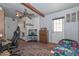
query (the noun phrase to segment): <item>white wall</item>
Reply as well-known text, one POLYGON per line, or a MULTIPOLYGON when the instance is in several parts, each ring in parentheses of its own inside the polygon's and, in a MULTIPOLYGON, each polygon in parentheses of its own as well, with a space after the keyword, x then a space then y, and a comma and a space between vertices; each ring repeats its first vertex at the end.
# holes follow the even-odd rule
MULTIPOLYGON (((78 28, 78 43, 79 41, 79 15, 77 12, 77 16, 78 28)), ((79 12, 79 6, 78 8, 78 12, 79 12)))
POLYGON ((41 18, 38 17, 36 17, 32 19, 33 24, 33 26, 34 24, 33 29, 37 29, 38 40, 39 42, 39 27, 40 29, 39 24, 39 19, 41 18))
POLYGON ((16 18, 14 22, 12 19, 14 18, 6 17, 5 18, 5 30, 6 38, 11 39, 13 35, 13 32, 16 30, 17 26, 17 22, 16 18))
POLYGON ((79 41, 79 21, 78 23, 78 43, 79 41))
MULTIPOLYGON (((26 30, 25 33, 27 33, 28 29, 33 29, 34 28, 34 29, 38 29, 38 35, 39 35, 39 28, 46 27, 48 29, 49 32, 49 38, 48 38, 49 40, 48 41, 52 43, 58 43, 59 40, 63 39, 63 38, 68 38, 73 40, 79 41, 78 38, 79 38, 79 36, 78 35, 79 33, 78 29, 79 29, 78 22, 73 22, 73 23, 66 23, 65 20, 63 20, 63 24, 64 24, 64 31, 62 33, 55 33, 55 32, 53 32, 53 21, 52 20, 54 18, 65 16, 67 13, 73 13, 73 12, 76 12, 79 8, 78 7, 74 7, 75 8, 67 9, 67 10, 59 11, 60 12, 52 13, 53 14, 47 15, 45 16, 45 18, 42 18, 42 17, 37 17, 30 20, 29 20, 30 19, 24 18, 24 20, 26 20, 26 23, 32 23, 34 26, 26 26, 26 30)), ((12 21, 12 18, 9 17, 5 17, 5 34, 7 35, 7 38, 11 39, 13 35, 14 30, 16 29, 17 26, 17 20, 14 21, 12 21)), ((24 38, 25 40, 28 40, 27 37, 24 38)), ((23 26, 23 25, 22 25, 23 26)), ((26 36, 27 36, 27 35, 26 36)))
MULTIPOLYGON (((6 34, 6 38, 11 39, 13 35, 13 32, 15 31, 18 25, 20 26, 21 32, 24 32, 25 33, 25 36, 23 38, 21 33, 21 38, 22 38, 27 41, 30 40, 27 38, 28 31, 29 29, 37 29, 37 34, 38 34, 38 36, 39 36, 39 17, 33 18, 32 19, 27 18, 26 16, 25 18, 22 19, 15 19, 15 21, 13 21, 13 18, 10 17, 5 17, 5 34, 6 34), (26 25, 26 27, 24 28, 24 21, 26 22, 26 24, 29 23, 33 24, 34 26, 28 26, 26 25)), ((39 38, 39 37, 38 38, 39 38)))
MULTIPOLYGON (((19 19, 18 24, 20 27, 21 28, 21 32, 24 32, 25 33, 25 36, 23 38, 21 34, 21 38, 22 38, 27 41, 32 39, 28 39, 28 31, 29 29, 37 29, 37 34, 38 34, 38 36, 39 36, 39 17, 35 17, 35 18, 29 19, 30 18, 24 17, 25 18, 19 19), (30 23, 33 24, 33 26, 26 25, 29 23, 30 24, 30 23), (24 21, 25 21, 25 24, 26 24, 24 29, 24 21)), ((39 37, 38 38, 39 38, 39 37)))
POLYGON ((65 26, 64 30, 65 28, 64 33, 65 36, 63 37, 67 38, 78 41, 78 23, 75 22, 67 24, 66 22, 65 26))
POLYGON ((30 18, 25 17, 21 19, 18 19, 18 24, 20 27, 21 35, 20 33, 21 36, 19 37, 27 41, 28 41, 27 34, 28 36, 28 29, 31 29, 33 27, 31 26, 27 26, 26 24, 29 23, 33 23, 32 20, 28 19, 30 18), (22 33, 22 32, 25 34, 23 38, 22 33), (24 26, 24 21, 25 22, 25 29, 24 26))
POLYGON ((59 41, 60 40, 64 38, 67 38, 78 41, 78 25, 77 27, 78 23, 77 22, 71 23, 69 23, 69 24, 65 22, 65 18, 63 22, 64 27, 64 31, 61 33, 57 33, 53 32, 53 23, 52 19, 55 18, 64 16, 64 18, 67 13, 72 13, 77 11, 78 9, 78 7, 75 7, 73 8, 61 11, 55 13, 49 14, 51 15, 46 15, 45 18, 40 18, 40 27, 47 27, 47 28, 49 31, 49 42, 58 43, 59 41))
MULTIPOLYGON (((77 14, 76 15, 76 22, 67 23, 65 19, 64 30, 64 38, 68 38, 74 40, 79 41, 78 36, 78 23, 77 18, 77 14)), ((78 7, 75 8, 73 8, 66 11, 70 11, 67 13, 73 14, 71 13, 76 12, 76 14, 78 10, 78 7)), ((78 43, 79 43, 79 42, 78 41, 78 43)))

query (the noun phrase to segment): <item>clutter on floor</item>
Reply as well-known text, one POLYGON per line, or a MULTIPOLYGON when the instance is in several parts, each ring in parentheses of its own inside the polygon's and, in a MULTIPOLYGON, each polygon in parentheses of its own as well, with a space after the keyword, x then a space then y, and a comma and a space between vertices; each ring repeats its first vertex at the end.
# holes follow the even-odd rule
POLYGON ((0 56, 10 56, 11 55, 9 51, 8 53, 8 50, 3 51, 1 54, 0 52, 0 56))

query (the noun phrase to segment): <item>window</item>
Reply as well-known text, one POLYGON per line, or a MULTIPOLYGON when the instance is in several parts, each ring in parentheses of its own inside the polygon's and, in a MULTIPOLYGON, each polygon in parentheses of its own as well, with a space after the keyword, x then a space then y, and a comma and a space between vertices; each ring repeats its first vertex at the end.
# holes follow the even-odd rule
POLYGON ((63 21, 63 18, 59 19, 54 20, 54 32, 62 32, 63 30, 63 23, 62 25, 63 21))
POLYGON ((73 17, 71 17, 72 19, 71 18, 72 22, 76 22, 76 12, 74 12, 74 14, 73 12, 71 16, 73 17))
POLYGON ((66 22, 69 23, 70 21, 70 14, 66 14, 66 22))

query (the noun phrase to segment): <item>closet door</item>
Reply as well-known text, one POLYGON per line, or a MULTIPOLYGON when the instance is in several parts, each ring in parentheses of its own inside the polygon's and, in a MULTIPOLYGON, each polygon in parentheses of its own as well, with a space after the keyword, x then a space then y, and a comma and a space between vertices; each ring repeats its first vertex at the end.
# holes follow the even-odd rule
POLYGON ((4 18, 4 11, 0 10, 0 34, 2 34, 3 38, 5 36, 5 32, 3 31, 5 31, 4 26, 4 21, 5 23, 4 18))

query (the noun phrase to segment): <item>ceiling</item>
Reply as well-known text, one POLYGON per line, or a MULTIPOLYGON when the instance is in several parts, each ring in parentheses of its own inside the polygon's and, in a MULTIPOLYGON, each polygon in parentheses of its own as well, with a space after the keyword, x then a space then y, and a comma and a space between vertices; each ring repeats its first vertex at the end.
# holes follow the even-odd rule
POLYGON ((32 5, 42 12, 44 14, 49 14, 59 11, 63 10, 77 6, 79 6, 79 3, 32 3, 32 5))
POLYGON ((17 3, 0 3, 0 6, 3 7, 4 11, 5 9, 5 15, 9 17, 13 17, 12 18, 16 17, 16 11, 24 12, 24 8, 25 10, 26 8, 28 13, 33 13, 36 17, 37 15, 37 14, 31 10, 27 8, 21 4, 17 3))
MULTIPOLYGON (((42 13, 46 15, 47 14, 53 13, 58 11, 70 8, 77 6, 79 6, 79 3, 31 3, 34 7, 42 13)), ((31 10, 22 5, 23 4, 15 3, 0 3, 0 7, 1 5, 4 9, 6 14, 6 16, 13 17, 15 17, 16 13, 16 10, 23 12, 25 8, 26 9, 27 9, 28 13, 34 13, 36 17, 37 16, 39 15, 37 14, 31 10)))

